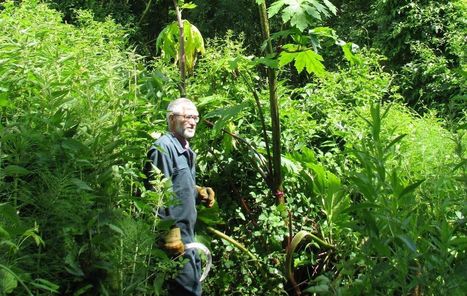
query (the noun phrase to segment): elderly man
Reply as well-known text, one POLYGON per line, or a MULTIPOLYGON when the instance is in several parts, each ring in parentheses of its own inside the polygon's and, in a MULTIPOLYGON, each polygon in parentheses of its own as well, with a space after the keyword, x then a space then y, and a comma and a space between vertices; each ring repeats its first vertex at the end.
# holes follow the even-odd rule
POLYGON ((150 149, 148 153, 148 157, 153 166, 157 167, 166 177, 171 179, 175 201, 173 205, 160 209, 159 216, 164 219, 173 221, 173 226, 165 237, 163 245, 168 252, 174 255, 183 254, 188 261, 180 272, 175 280, 169 283, 169 294, 178 296, 189 295, 201 295, 201 285, 199 280, 201 275, 201 264, 197 254, 193 249, 185 250, 184 245, 194 241, 194 230, 197 216, 196 205, 198 200, 211 208, 214 203, 214 192, 211 188, 196 186, 195 178, 196 172, 195 166, 196 160, 196 154, 190 149, 188 141, 195 135, 197 123, 199 122, 199 115, 196 107, 193 102, 185 98, 180 98, 171 102, 167 109, 167 120, 169 132, 158 139, 150 149))

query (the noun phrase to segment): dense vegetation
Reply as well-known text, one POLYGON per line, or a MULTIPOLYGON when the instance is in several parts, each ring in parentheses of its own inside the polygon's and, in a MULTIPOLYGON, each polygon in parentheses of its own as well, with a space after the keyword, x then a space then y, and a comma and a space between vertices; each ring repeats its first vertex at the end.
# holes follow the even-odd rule
MULTIPOLYGON (((267 43, 261 9, 264 1, 193 1, 198 7, 179 1, 185 18, 200 30, 187 37, 187 47, 194 53, 187 70, 186 94, 197 103, 203 119, 192 145, 198 154, 198 183, 214 187, 218 201, 213 209, 199 208, 198 239, 209 247, 214 257, 212 270, 202 287, 206 295, 463 295, 467 289, 466 219, 467 212, 465 66, 466 7, 462 1, 359 1, 267 1, 271 37, 267 43), (277 140, 276 127, 280 127, 280 168, 275 168, 277 140), (273 96, 277 98, 278 117, 275 121, 273 96), (274 78, 278 84, 268 89, 274 78)), ((0 266, 0 295, 164 295, 164 281, 175 274, 179 261, 170 259, 157 243, 166 226, 153 213, 170 199, 170 185, 163 180, 155 181, 156 192, 144 190, 142 168, 154 134, 165 132, 164 109, 170 100, 179 96, 180 72, 174 60, 177 48, 168 26, 175 20, 173 1, 43 1, 0 1, 0 266)))

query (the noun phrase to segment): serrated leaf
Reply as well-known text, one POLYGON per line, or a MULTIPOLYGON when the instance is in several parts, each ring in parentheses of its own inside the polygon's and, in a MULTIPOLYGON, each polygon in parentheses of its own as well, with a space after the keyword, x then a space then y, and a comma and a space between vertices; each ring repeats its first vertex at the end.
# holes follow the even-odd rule
POLYGON ((307 6, 306 8, 306 12, 312 17, 318 20, 322 20, 320 12, 315 8, 310 6, 307 6))
POLYGON ((295 67, 300 74, 305 68, 309 74, 314 73, 318 76, 323 76, 326 72, 324 66, 321 62, 324 59, 320 55, 311 50, 307 50, 302 52, 299 52, 295 59, 295 67))
POLYGON ((329 292, 329 285, 327 284, 320 284, 313 286, 309 287, 302 292, 313 293, 325 293, 329 292))
POLYGON ((283 10, 282 19, 284 23, 288 22, 290 19, 290 22, 291 26, 295 27, 301 31, 302 32, 310 25, 309 20, 308 20, 306 11, 301 7, 298 5, 292 5, 287 7, 283 10))
POLYGON ((355 55, 354 55, 353 51, 352 51, 355 46, 353 43, 346 43, 342 41, 341 41, 336 44, 341 45, 344 55, 345 59, 352 65, 356 64, 360 64, 361 62, 360 58, 359 58, 355 55))
POLYGON ((293 61, 294 61, 298 53, 294 52, 286 52, 284 51, 279 55, 278 62, 279 67, 283 67, 284 65, 288 64, 293 61))
POLYGON ((205 53, 204 42, 203 38, 200 32, 196 27, 186 20, 184 20, 185 47, 186 67, 188 72, 192 72, 196 62, 198 53, 202 55, 205 53))
MULTIPOLYGON (((285 4, 284 2, 285 1, 279 0, 270 5, 270 7, 268 9, 268 14, 269 18, 271 18, 278 13, 285 4)), ((259 2, 258 4, 260 4, 259 2)), ((257 1, 258 3, 258 0, 257 1)))
POLYGON ((199 206, 198 209, 198 220, 209 226, 213 226, 219 224, 223 224, 223 222, 221 218, 219 212, 220 214, 219 208, 217 203, 215 203, 213 207, 209 208, 208 208, 204 206, 199 206))
POLYGON ((335 6, 328 0, 323 0, 324 3, 329 10, 335 15, 337 14, 337 10, 336 6, 335 6))

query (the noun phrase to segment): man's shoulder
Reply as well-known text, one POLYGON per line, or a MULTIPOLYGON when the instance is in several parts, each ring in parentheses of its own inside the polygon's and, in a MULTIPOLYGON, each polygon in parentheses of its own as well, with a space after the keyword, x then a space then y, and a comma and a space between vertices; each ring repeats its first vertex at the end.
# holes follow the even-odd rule
POLYGON ((167 147, 173 147, 174 145, 172 138, 173 137, 169 134, 165 134, 159 138, 154 142, 153 146, 156 147, 166 148, 167 147))

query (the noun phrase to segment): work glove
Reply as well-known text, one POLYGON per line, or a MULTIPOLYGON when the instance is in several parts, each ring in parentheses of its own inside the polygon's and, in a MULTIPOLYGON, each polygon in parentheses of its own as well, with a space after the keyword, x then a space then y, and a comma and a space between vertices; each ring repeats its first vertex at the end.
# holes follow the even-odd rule
POLYGON ((212 188, 210 187, 204 187, 196 186, 198 193, 198 195, 201 201, 206 204, 207 207, 210 208, 214 205, 215 199, 215 194, 212 188))
POLYGON ((180 228, 176 227, 169 230, 164 239, 164 243, 163 247, 170 253, 175 255, 182 254, 185 250, 184 244, 183 243, 181 239, 181 233, 180 228))

